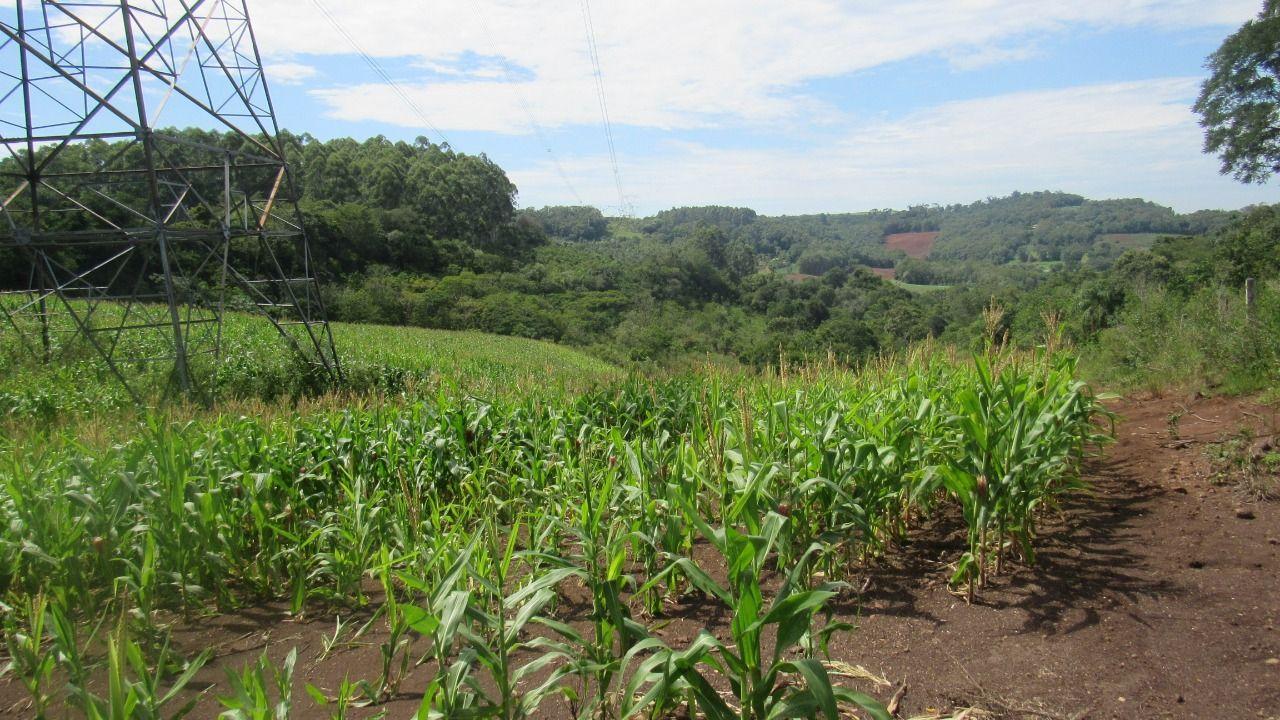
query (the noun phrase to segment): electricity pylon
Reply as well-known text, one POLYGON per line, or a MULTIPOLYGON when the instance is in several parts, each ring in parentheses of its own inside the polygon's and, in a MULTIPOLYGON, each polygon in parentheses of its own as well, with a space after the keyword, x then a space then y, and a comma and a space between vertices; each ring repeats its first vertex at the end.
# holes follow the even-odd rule
POLYGON ((89 358, 104 365, 139 401, 151 393, 141 383, 155 383, 156 370, 166 370, 168 394, 198 394, 223 350, 223 317, 229 310, 255 311, 275 326, 283 342, 320 373, 336 376, 340 370, 312 266, 310 250, 245 0, 20 0, 0 13, 0 139, 7 151, 0 159, 0 268, 11 266, 0 302, 0 348, 34 354, 48 362, 89 358), (216 128, 218 133, 181 133, 164 128, 177 124, 216 128))

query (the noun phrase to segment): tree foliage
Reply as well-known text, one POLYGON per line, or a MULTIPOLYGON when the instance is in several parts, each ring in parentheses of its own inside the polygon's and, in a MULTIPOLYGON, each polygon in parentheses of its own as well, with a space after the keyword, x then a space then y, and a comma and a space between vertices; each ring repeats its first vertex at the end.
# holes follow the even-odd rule
POLYGON ((1220 155, 1222 174, 1230 174, 1242 182, 1261 183, 1280 169, 1280 0, 1266 0, 1261 12, 1224 41, 1205 63, 1211 74, 1204 82, 1194 108, 1201 117, 1201 124, 1205 129, 1204 151, 1220 155))
POLYGON ((549 206, 534 210, 524 210, 522 215, 537 223, 544 232, 552 238, 568 242, 589 242, 603 239, 608 229, 607 220, 598 208, 587 206, 549 206))
MULTIPOLYGON (((1266 207, 1236 214, 1209 210, 1183 216, 1166 207, 1138 199, 1095 201, 1062 192, 1019 193, 963 205, 918 205, 902 210, 768 217, 737 207, 681 207, 646 218, 609 218, 591 207, 551 207, 517 212, 515 186, 492 160, 419 139, 409 144, 376 137, 361 141, 288 135, 285 143, 301 195, 301 206, 332 319, 497 332, 574 344, 613 360, 661 363, 706 354, 758 365, 831 356, 849 364, 933 336, 968 345, 985 332, 981 315, 993 300, 1010 310, 1002 325, 1018 344, 1042 340, 1045 313, 1059 313, 1072 340, 1088 343, 1119 321, 1136 288, 1154 287, 1185 296, 1209 285, 1278 273, 1280 215, 1266 207), (885 246, 887 233, 939 231, 929 259, 918 260, 885 246), (894 268, 900 281, 933 286, 928 294, 881 279, 867 268, 894 268)), ((55 169, 87 169, 126 147, 96 140, 68 149, 55 169)), ((24 263, 0 250, 0 285, 25 288, 24 263)), ((240 142, 234 136, 192 129, 174 132, 206 146, 240 142)), ((102 202, 92 206, 107 217, 118 217, 119 209, 102 202)), ((218 219, 192 215, 181 222, 208 225, 218 219)), ((74 214, 51 219, 74 231, 74 214)))

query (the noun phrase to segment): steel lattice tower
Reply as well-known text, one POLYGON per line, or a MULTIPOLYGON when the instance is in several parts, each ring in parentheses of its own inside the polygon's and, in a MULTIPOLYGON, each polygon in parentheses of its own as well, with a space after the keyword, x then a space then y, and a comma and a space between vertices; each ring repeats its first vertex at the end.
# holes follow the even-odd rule
POLYGON ((155 383, 155 369, 167 369, 168 393, 201 393, 205 369, 223 353, 222 316, 230 309, 256 310, 278 329, 283 342, 325 374, 335 377, 340 370, 312 268, 310 251, 245 0, 17 0, 15 6, 0 12, 0 139, 7 151, 0 159, 0 271, 10 265, 10 285, 0 297, 0 352, 28 351, 48 362, 88 358, 104 364, 138 401, 148 394, 138 383, 155 383), (180 133, 164 128, 174 124, 217 127, 219 133, 180 133))

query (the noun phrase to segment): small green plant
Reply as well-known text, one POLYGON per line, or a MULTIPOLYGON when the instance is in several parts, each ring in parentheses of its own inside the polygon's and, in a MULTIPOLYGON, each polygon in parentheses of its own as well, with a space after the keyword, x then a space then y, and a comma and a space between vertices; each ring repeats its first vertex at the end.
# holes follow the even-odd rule
POLYGON ((381 610, 385 617, 388 633, 387 639, 379 645, 381 665, 378 679, 372 683, 361 679, 357 684, 367 701, 373 704, 379 704, 390 700, 399 690, 400 685, 409 668, 413 638, 410 632, 410 623, 401 604, 396 598, 397 590, 392 579, 391 568, 393 564, 384 547, 380 572, 386 600, 381 610))
POLYGON ((633 618, 624 596, 626 589, 635 587, 634 578, 623 571, 633 536, 612 512, 624 504, 617 482, 619 475, 616 456, 610 455, 598 477, 582 476, 581 498, 564 527, 565 536, 570 538, 575 550, 563 556, 544 553, 530 553, 563 577, 576 577, 590 591, 592 605, 589 632, 581 633, 567 625, 544 618, 538 621, 556 630, 567 644, 557 647, 570 659, 568 671, 583 680, 582 701, 586 707, 608 713, 616 690, 614 683, 624 657, 634 644, 648 636, 646 629, 633 618))
POLYGON ((431 582, 422 577, 403 572, 398 575, 405 586, 422 594, 424 599, 421 605, 405 605, 403 611, 408 625, 429 642, 430 647, 419 663, 432 659, 436 665, 436 673, 425 689, 416 717, 420 720, 461 717, 473 714, 478 698, 472 687, 474 666, 465 647, 468 640, 464 626, 469 620, 471 593, 461 587, 479 537, 472 537, 463 548, 454 550, 446 548, 435 556, 435 562, 448 562, 448 567, 431 582))
POLYGON ((1168 415, 1167 420, 1167 433, 1168 437, 1171 442, 1178 442, 1180 439, 1180 433, 1179 428, 1181 420, 1185 414, 1185 410, 1175 410, 1168 415))
MULTIPOLYGON (((761 588, 766 564, 774 551, 788 518, 770 511, 757 524, 748 510, 749 503, 740 503, 726 511, 727 526, 714 528, 690 512, 687 517, 721 556, 729 573, 727 583, 720 584, 689 558, 678 558, 671 566, 680 568, 695 587, 724 604, 731 613, 731 641, 725 642, 704 630, 691 648, 683 653, 659 653, 661 660, 651 660, 645 669, 648 675, 660 675, 654 684, 679 689, 675 679, 688 688, 699 707, 709 718, 751 720, 784 717, 823 717, 829 720, 839 720, 839 703, 851 703, 878 720, 891 720, 883 705, 868 695, 834 685, 820 659, 814 656, 814 616, 839 591, 839 584, 825 583, 815 589, 808 589, 811 559, 823 549, 816 543, 805 551, 786 575, 772 601, 766 606, 761 588), (726 679, 738 703, 735 709, 700 675, 702 667, 726 679), (743 521, 755 527, 744 532, 732 526, 743 521), (802 657, 790 659, 797 650, 802 657)), ((817 631, 823 642, 832 633, 848 626, 836 623, 817 631)))
POLYGON ((256 661, 239 672, 227 669, 227 678, 232 691, 230 695, 219 695, 218 700, 226 709, 219 716, 225 720, 289 720, 292 708, 292 679, 298 651, 294 647, 288 654, 281 665, 277 666, 271 662, 265 651, 256 661))
POLYGON ((335 616, 335 625, 333 635, 326 635, 321 637, 322 651, 318 657, 316 662, 322 662, 326 659, 338 648, 347 648, 359 646, 355 639, 347 640, 342 640, 342 633, 349 623, 344 623, 340 615, 335 616))
MULTIPOLYGON (((318 707, 330 708, 329 720, 346 720, 348 713, 352 708, 361 707, 366 704, 359 699, 362 692, 358 683, 355 683, 344 677, 339 686, 336 696, 330 697, 314 685, 307 683, 305 690, 318 707)), ((374 716, 375 719, 385 717, 385 710, 374 716)))
POLYGON ((1248 498, 1254 500, 1280 500, 1280 450, 1275 447, 1272 440, 1257 441, 1252 430, 1246 428, 1221 442, 1210 445, 1206 451, 1211 463, 1213 481, 1218 484, 1235 486, 1248 498))
POLYGON ((466 653, 474 663, 485 671, 494 689, 493 693, 482 692, 480 683, 473 685, 492 717, 502 720, 518 720, 534 716, 542 700, 558 691, 563 670, 554 672, 536 685, 529 685, 537 673, 551 664, 572 658, 557 644, 522 641, 522 634, 531 622, 545 621, 538 616, 555 599, 555 587, 573 574, 567 569, 551 570, 529 576, 513 593, 504 591, 512 573, 520 527, 516 526, 504 533, 491 520, 486 534, 490 541, 488 552, 475 554, 469 580, 478 588, 479 600, 468 609, 469 626, 463 630, 468 640, 466 653), (521 664, 516 655, 526 648, 543 650, 532 660, 521 664))
POLYGON ((190 662, 181 662, 174 656, 166 636, 154 660, 150 663, 144 654, 143 647, 129 636, 125 623, 121 622, 116 631, 107 640, 107 697, 97 697, 81 686, 75 692, 83 701, 82 707, 88 720, 176 720, 186 716, 195 706, 199 696, 192 697, 176 709, 169 711, 164 708, 179 698, 186 686, 212 655, 212 651, 206 650, 190 662), (170 671, 176 668, 181 672, 170 681, 170 671))
POLYGON ((4 637, 9 659, 0 675, 15 675, 31 697, 32 708, 37 718, 44 718, 51 700, 50 685, 59 656, 45 649, 45 625, 49 618, 48 601, 44 594, 28 597, 21 609, 0 604, 0 608, 4 621, 4 637))

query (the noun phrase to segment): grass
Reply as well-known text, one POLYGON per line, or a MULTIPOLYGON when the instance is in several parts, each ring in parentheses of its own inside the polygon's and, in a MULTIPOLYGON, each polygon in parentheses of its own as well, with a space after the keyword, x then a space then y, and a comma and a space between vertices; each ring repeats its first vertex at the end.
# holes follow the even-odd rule
POLYGON ((489 394, 520 390, 530 385, 563 384, 584 387, 621 378, 624 373, 607 363, 578 351, 548 342, 468 331, 451 331, 416 328, 334 323, 332 327, 339 354, 352 364, 411 368, 416 373, 432 376, 438 381, 446 379, 471 392, 489 394))
POLYGON ((1251 315, 1238 288, 1207 287, 1187 297, 1162 289, 1141 289, 1122 311, 1117 325, 1102 332, 1094 346, 1083 354, 1085 376, 1118 390, 1138 389, 1156 392, 1189 388, 1216 394, 1238 394, 1272 391, 1280 381, 1280 291, 1280 284, 1259 283, 1256 307, 1251 315))
MULTIPOLYGON (((336 333, 353 373, 409 373, 396 403, 355 396, 346 404, 239 414, 210 412, 179 423, 154 412, 129 417, 130 436, 106 445, 86 443, 76 427, 53 428, 41 442, 0 444, 0 577, 5 641, 33 705, 76 715, 123 717, 140 703, 159 706, 203 659, 164 656, 174 622, 268 601, 286 602, 293 613, 371 606, 388 631, 379 667, 358 668, 341 701, 377 705, 405 690, 421 694, 421 717, 530 718, 546 697, 570 697, 582 717, 661 717, 678 711, 741 720, 783 716, 889 718, 883 704, 836 682, 821 648, 847 625, 822 619, 829 602, 864 565, 890 552, 912 527, 939 512, 957 511, 968 528, 968 546, 952 562, 952 583, 971 597, 1011 564, 1034 562, 1039 511, 1079 488, 1078 464, 1099 441, 1099 402, 1075 376, 1075 360, 1057 353, 957 358, 934 346, 852 371, 831 367, 786 368, 764 375, 711 368, 660 378, 622 377, 607 365, 543 344, 477 335, 338 325, 336 333), (667 599, 699 594, 733 619, 730 635, 669 644, 652 632, 667 599), (557 611, 570 585, 590 594, 586 622, 570 623, 557 611), (406 666, 428 658, 434 673, 425 687, 402 688, 406 666), (765 572, 784 579, 769 592, 761 588, 765 572), (64 677, 41 660, 56 651, 64 677)), ((237 717, 270 717, 273 707, 307 700, 287 695, 291 663, 276 668, 263 659, 210 691, 237 717)), ((274 379, 274 356, 245 354, 237 377, 274 379)), ((254 329, 234 336, 254 349, 254 329)))
POLYGON ((1259 439, 1246 429, 1217 443, 1208 446, 1206 452, 1211 464, 1212 479, 1218 484, 1234 486, 1249 500, 1280 500, 1280 452, 1273 444, 1275 438, 1259 439))
POLYGON ((1108 242, 1125 249, 1150 249, 1159 238, 1166 237, 1187 237, 1173 233, 1112 233, 1098 235, 1097 242, 1108 242))
POLYGON ((895 285, 913 292, 922 293, 930 293, 942 291, 954 287, 954 285, 949 285, 941 284, 935 285, 917 284, 904 282, 891 278, 890 282, 895 285))
MULTIPOLYGON (((575 350, 545 342, 478 333, 339 323, 332 323, 333 337, 347 378, 337 384, 321 382, 295 361, 272 326, 256 316, 230 312, 225 319, 222 360, 195 366, 202 385, 215 401, 254 408, 257 400, 276 407, 282 403, 306 404, 336 393, 329 405, 337 405, 368 394, 429 394, 445 384, 455 391, 488 396, 522 392, 532 387, 563 385, 582 389, 621 378, 623 373, 609 364, 575 350)), ((33 361, 14 344, 0 354, 0 430, 25 433, 36 427, 98 419, 113 424, 134 410, 132 399, 88 349, 74 346, 57 348, 59 361, 45 365, 33 361)), ((155 371, 141 386, 151 390, 147 400, 160 406, 168 377, 155 371)), ((140 355, 164 354, 166 337, 140 338, 140 355)), ((147 369, 139 369, 136 376, 146 378, 147 369)))

